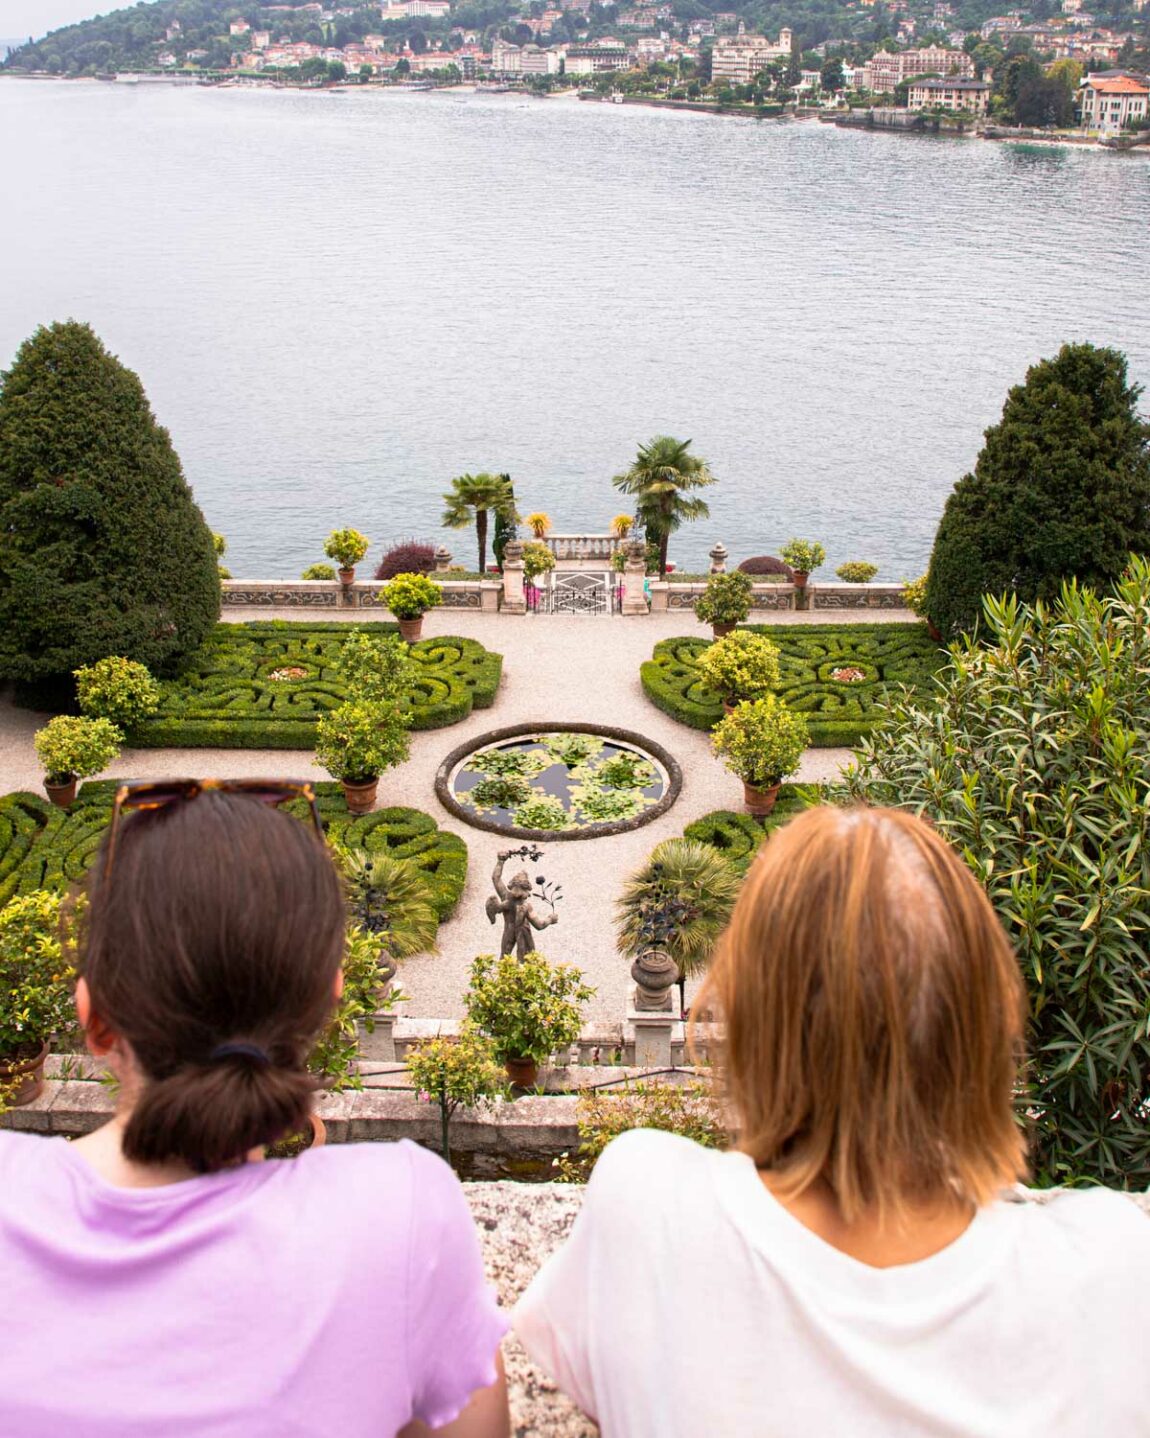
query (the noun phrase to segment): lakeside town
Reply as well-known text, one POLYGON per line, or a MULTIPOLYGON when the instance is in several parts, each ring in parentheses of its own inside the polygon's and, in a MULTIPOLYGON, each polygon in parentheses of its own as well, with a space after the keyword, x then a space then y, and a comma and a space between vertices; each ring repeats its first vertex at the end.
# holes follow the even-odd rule
POLYGON ((549 96, 560 94, 760 115, 830 112, 848 122, 878 123, 908 129, 926 117, 984 128, 996 125, 1072 133, 1125 145, 1150 144, 1150 0, 1107 0, 1116 13, 1093 13, 1082 0, 1064 0, 1055 14, 1048 0, 970 23, 971 5, 939 0, 856 0, 760 34, 738 10, 706 11, 693 0, 657 4, 603 5, 594 0, 481 4, 474 0, 384 0, 383 5, 237 5, 215 0, 161 0, 61 30, 11 49, 2 69, 9 74, 113 77, 121 81, 345 87, 350 84, 428 88, 463 85, 549 96))

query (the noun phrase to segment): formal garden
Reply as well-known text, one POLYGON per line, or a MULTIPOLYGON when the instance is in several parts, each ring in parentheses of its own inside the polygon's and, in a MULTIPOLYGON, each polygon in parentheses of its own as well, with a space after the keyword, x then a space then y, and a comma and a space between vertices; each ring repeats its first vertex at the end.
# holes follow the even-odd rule
MULTIPOLYGON (((287 806, 304 820, 313 795, 348 896, 346 996, 311 1061, 330 1138, 414 1136, 472 1160, 485 1147, 545 1161, 529 1175, 583 1177, 607 1135, 640 1121, 724 1143, 724 1112, 707 1085, 707 1056, 721 1041, 722 1015, 699 1009, 692 1051, 684 1022, 754 856, 778 827, 811 803, 891 805, 928 815, 983 883, 1017 949, 1031 991, 1030 1068, 1018 1112, 1030 1131, 1037 1182, 1150 1183, 1150 975, 1150 773, 1150 440, 1119 354, 1069 345, 1013 389, 977 463, 949 499, 926 577, 908 581, 890 623, 851 622, 810 602, 825 555, 818 540, 794 538, 727 571, 723 551, 689 603, 660 616, 633 582, 625 617, 564 629, 525 614, 443 611, 439 546, 395 543, 379 563, 379 607, 349 623, 264 616, 245 624, 220 624, 222 543, 209 531, 140 385, 83 325, 57 325, 28 340, 0 390, 0 659, 11 772, 26 778, 33 744, 47 794, 8 781, 0 798, 0 1102, 7 1122, 75 1132, 101 1111, 69 1017, 71 905, 109 821, 118 784, 141 775, 242 776, 243 751, 282 751, 282 768, 303 786, 287 806), (108 434, 107 394, 124 433, 108 434), (47 1046, 60 1050, 42 1091, 47 1046), (1043 429, 1055 398, 1065 421, 1043 429)), ((610 566, 664 581, 679 528, 704 514, 713 474, 687 442, 657 435, 613 481, 634 511, 610 521, 610 566)), ((494 559, 513 571, 533 544, 532 579, 545 583, 551 519, 538 509, 522 518, 509 475, 458 475, 445 495, 444 526, 475 531, 477 575, 494 559)), ((371 542, 348 525, 332 530, 311 584, 348 594, 371 542)), ((842 584, 867 589, 876 570, 864 560, 839 568, 842 584)))

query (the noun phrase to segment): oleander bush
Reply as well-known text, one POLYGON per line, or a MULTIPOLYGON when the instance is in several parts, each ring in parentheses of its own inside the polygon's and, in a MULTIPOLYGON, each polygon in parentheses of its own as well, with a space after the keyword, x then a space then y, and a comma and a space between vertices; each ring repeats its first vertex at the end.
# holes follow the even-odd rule
MULTIPOLYGON (((218 625, 179 678, 162 684, 160 709, 131 732, 130 741, 139 747, 195 747, 312 749, 317 719, 347 701, 350 689, 340 667, 345 646, 359 633, 384 640, 398 635, 397 625, 385 623, 350 624, 263 622, 218 625)), ((408 647, 416 678, 402 699, 406 723, 414 731, 450 725, 493 703, 501 674, 502 658, 471 639, 436 636, 408 647)))
POLYGON ((1150 560, 1138 559, 1108 598, 1069 583, 1053 605, 989 599, 984 606, 980 642, 954 645, 934 703, 914 695, 894 701, 888 720, 866 745, 835 797, 902 808, 926 816, 963 857, 987 892, 1018 953, 1030 993, 1026 1113, 1030 1124, 1035 1175, 1042 1185, 1085 1181, 1142 1190, 1150 1181, 1150 766, 1150 560))
MULTIPOLYGON (((73 807, 65 812, 33 793, 14 793, 0 797, 0 905, 14 895, 44 889, 56 892, 83 881, 109 821, 117 781, 83 783, 73 807)), ((467 878, 467 848, 460 837, 438 828, 432 816, 411 808, 384 808, 362 816, 349 815, 338 783, 321 782, 315 785, 319 810, 331 842, 342 849, 407 861, 427 877, 436 914, 441 922, 455 910, 467 878)), ((301 819, 307 818, 307 806, 299 800, 284 807, 301 819)))
MULTIPOLYGON (((780 676, 774 691, 807 720, 812 746, 827 747, 856 744, 880 722, 892 696, 902 685, 923 693, 931 689, 933 678, 946 656, 929 637, 924 625, 884 624, 747 626, 742 632, 762 634, 779 647, 780 676), (832 670, 860 671, 864 678, 850 682, 831 678, 832 670)), ((723 717, 720 697, 706 686, 698 666, 698 658, 709 646, 708 641, 690 636, 659 641, 650 660, 641 666, 641 682, 648 699, 670 716, 699 730, 710 730, 723 717)))

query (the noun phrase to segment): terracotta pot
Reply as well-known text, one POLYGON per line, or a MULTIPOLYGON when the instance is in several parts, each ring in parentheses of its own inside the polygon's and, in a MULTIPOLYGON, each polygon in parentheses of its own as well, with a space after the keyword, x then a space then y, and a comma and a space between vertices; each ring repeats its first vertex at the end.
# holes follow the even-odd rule
POLYGON ((796 589, 806 589, 809 576, 809 572, 797 570, 793 572, 793 583, 796 589))
POLYGON ((370 813, 376 801, 379 779, 377 777, 362 783, 341 782, 349 812, 358 815, 370 813))
POLYGON ((75 800, 77 789, 77 780, 73 778, 63 784, 53 784, 45 780, 44 786, 48 797, 52 803, 67 810, 75 800))
POLYGON ((355 571, 354 567, 342 567, 338 569, 338 577, 341 584, 345 587, 349 587, 354 581, 355 575, 355 571))
POLYGON ((538 1079, 538 1065, 534 1060, 525 1058, 518 1058, 507 1056, 504 1060, 505 1069, 512 1083, 520 1088, 529 1088, 534 1087, 538 1079))
POLYGON ((728 635, 734 631, 736 627, 735 623, 732 622, 728 623, 712 623, 713 638, 717 640, 728 635))
POLYGON ((422 615, 412 619, 399 619, 398 624, 402 640, 410 645, 417 642, 421 639, 423 620, 422 615))
POLYGON ((764 818, 772 812, 776 802, 781 784, 777 783, 767 787, 756 787, 744 782, 744 802, 748 813, 754 818, 764 818))
POLYGON ((48 1044, 44 1043, 37 1054, 27 1059, 11 1059, 0 1063, 0 1086, 6 1090, 5 1101, 13 1107, 26 1105, 40 1096, 44 1087, 44 1067, 48 1053, 48 1044), (15 1081, 15 1089, 9 1094, 6 1088, 15 1081))

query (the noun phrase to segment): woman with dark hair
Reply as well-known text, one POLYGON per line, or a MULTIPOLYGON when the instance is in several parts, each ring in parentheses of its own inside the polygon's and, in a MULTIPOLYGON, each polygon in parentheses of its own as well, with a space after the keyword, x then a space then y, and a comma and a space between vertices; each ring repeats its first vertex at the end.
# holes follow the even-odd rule
POLYGON ((810 810, 770 837, 748 875, 706 986, 727 1027, 721 1062, 738 1134, 738 1148, 721 1153, 672 1134, 637 1130, 613 1141, 598 1162, 571 1237, 536 1278, 515 1312, 515 1328, 528 1351, 612 1438, 830 1438, 1086 1438, 1150 1434, 1150 1222, 1123 1196, 1102 1190, 1057 1196, 1045 1205, 1005 1201, 1003 1194, 1025 1171, 1025 1135, 1015 1115, 1027 999, 1016 958, 983 890, 964 863, 926 822, 896 810, 810 810))
POLYGON ((184 782, 124 788, 92 875, 75 1006, 92 1052, 105 1059, 119 1086, 115 1117, 76 1142, 0 1132, 0 1287, 8 1320, 0 1350, 0 1436, 11 1438, 368 1438, 433 1430, 459 1438, 504 1438, 510 1427, 498 1345, 506 1327, 485 1284, 477 1239, 459 1184, 439 1158, 410 1143, 342 1144, 311 1149, 292 1161, 259 1162, 264 1145, 308 1125, 313 1086, 305 1061, 340 992, 346 915, 338 877, 315 829, 271 807, 308 786, 218 786, 184 782))

